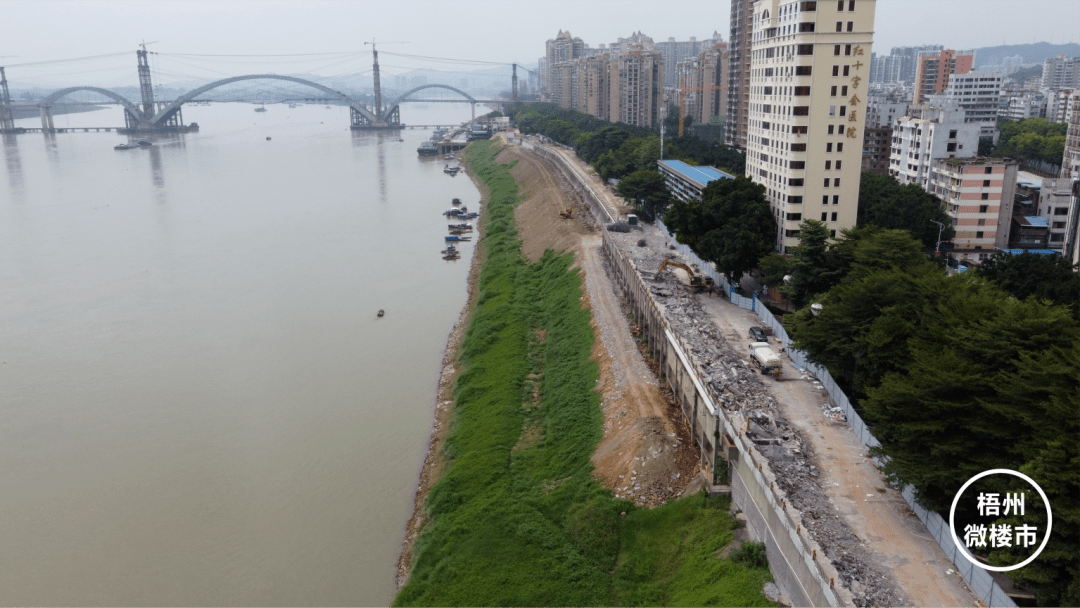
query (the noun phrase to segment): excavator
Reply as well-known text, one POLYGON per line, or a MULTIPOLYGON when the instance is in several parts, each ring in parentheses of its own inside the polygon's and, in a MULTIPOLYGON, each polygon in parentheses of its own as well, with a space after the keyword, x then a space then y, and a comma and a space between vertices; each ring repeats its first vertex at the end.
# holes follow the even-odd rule
POLYGON ((559 215, 561 219, 572 219, 573 207, 569 208, 565 211, 561 211, 560 210, 559 215))
POLYGON ((714 280, 710 277, 705 277, 699 276, 688 266, 678 261, 673 257, 669 257, 662 262, 654 278, 659 279, 660 275, 666 267, 670 266, 682 269, 688 274, 690 280, 690 284, 698 293, 707 290, 711 293, 715 286, 714 280))

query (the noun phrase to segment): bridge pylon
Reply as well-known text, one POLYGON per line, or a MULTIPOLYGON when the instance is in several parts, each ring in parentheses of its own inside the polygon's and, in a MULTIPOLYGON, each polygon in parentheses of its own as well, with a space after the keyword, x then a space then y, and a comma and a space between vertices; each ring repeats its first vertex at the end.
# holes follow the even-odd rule
POLYGON ((11 109, 11 102, 9 90, 4 67, 0 67, 0 132, 14 129, 14 118, 11 109))

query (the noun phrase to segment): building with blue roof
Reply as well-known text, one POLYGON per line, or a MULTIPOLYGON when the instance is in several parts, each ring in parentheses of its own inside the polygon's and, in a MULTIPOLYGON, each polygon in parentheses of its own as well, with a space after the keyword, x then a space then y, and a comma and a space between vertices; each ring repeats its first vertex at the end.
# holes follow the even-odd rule
POLYGON ((703 188, 709 183, 718 179, 735 179, 732 175, 710 166, 691 166, 682 161, 674 160, 657 160, 659 170, 664 177, 667 186, 675 197, 685 202, 692 200, 700 200, 703 188))

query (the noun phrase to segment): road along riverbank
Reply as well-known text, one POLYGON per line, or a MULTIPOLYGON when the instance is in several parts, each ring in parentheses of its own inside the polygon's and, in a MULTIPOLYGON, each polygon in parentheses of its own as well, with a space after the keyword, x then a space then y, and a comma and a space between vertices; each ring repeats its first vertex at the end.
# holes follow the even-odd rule
POLYGON ((597 605, 624 604, 767 605, 760 592, 769 572, 753 560, 712 557, 733 541, 735 525, 726 500, 694 496, 648 512, 634 503, 650 504, 644 494, 621 500, 595 478, 594 453, 609 429, 596 350, 602 342, 591 308, 593 276, 584 277, 572 254, 539 249, 535 236, 561 221, 554 212, 546 223, 534 215, 524 254, 517 223, 530 223, 529 212, 518 209, 522 196, 515 173, 524 162, 497 163, 498 142, 476 142, 463 153, 471 175, 483 184, 485 200, 478 263, 468 311, 456 359, 448 349, 442 380, 455 376, 452 404, 442 397, 424 479, 438 478, 424 499, 422 482, 399 573, 403 582, 396 605, 597 605))

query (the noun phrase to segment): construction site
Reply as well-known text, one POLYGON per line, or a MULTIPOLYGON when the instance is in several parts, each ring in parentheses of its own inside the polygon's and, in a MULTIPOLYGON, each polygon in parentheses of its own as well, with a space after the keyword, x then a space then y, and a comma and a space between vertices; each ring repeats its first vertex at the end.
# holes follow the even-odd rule
POLYGON ((788 356, 781 341, 756 313, 732 303, 702 268, 658 225, 627 223, 630 210, 571 149, 511 134, 498 160, 517 163, 512 171, 526 196, 516 212, 525 256, 533 262, 547 249, 575 251, 585 278, 598 339, 594 355, 600 363, 599 390, 603 395, 604 435, 593 457, 596 477, 616 495, 650 507, 694 492, 730 493, 737 519, 746 523, 747 539, 764 542, 779 593, 775 600, 787 605, 978 605, 980 600, 895 486, 889 485, 819 380, 788 356))

